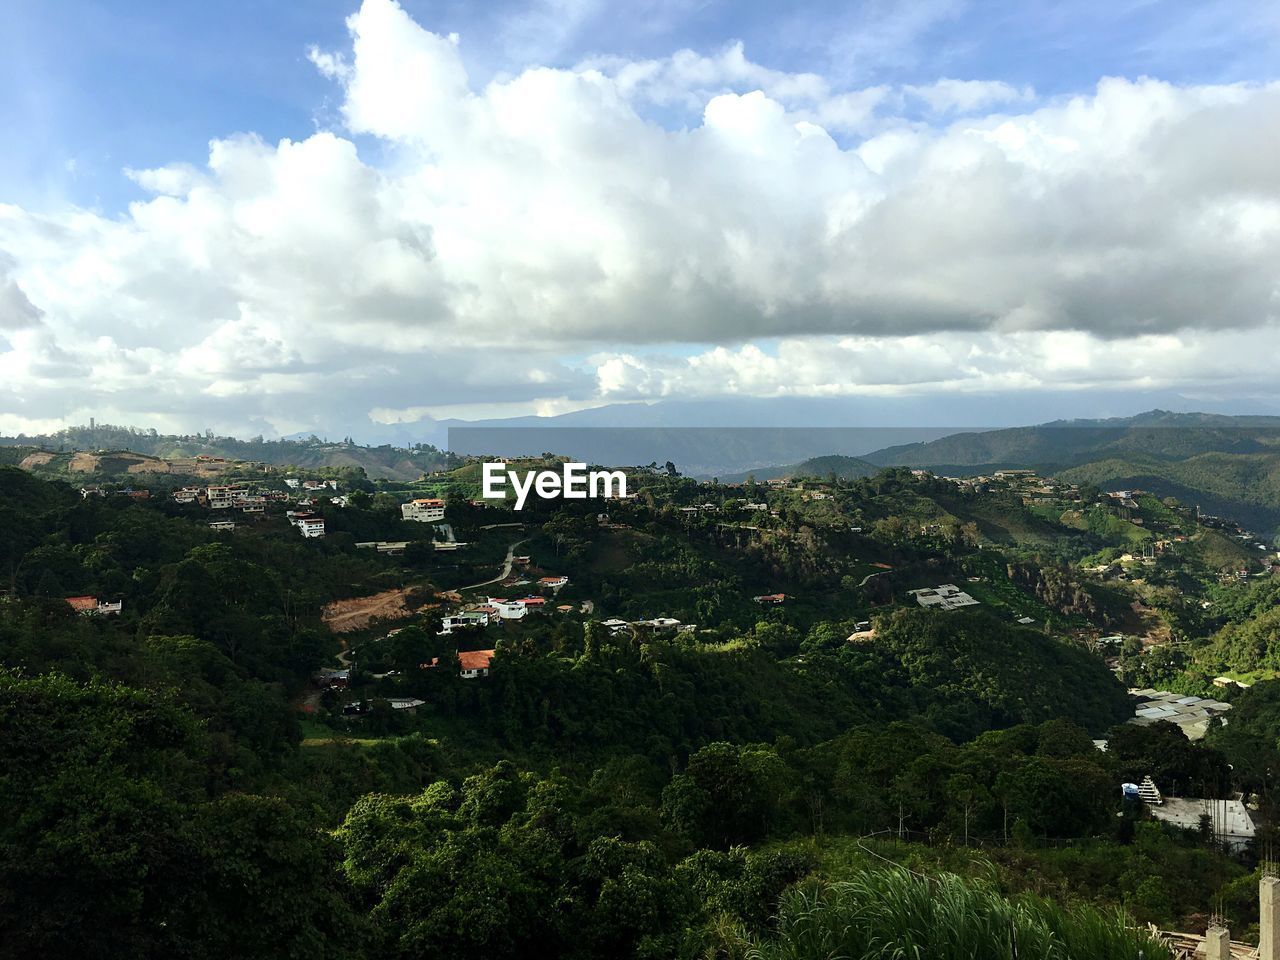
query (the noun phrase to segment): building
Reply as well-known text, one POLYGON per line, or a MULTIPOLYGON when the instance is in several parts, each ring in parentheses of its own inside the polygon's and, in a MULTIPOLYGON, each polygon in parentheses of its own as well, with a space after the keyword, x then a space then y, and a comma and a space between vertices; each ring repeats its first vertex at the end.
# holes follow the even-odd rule
POLYGON ((471 610, 444 617, 441 623, 441 629, 437 635, 450 635, 455 629, 472 626, 485 627, 489 625, 490 619, 489 613, 483 610, 471 610))
POLYGON ((206 491, 207 503, 211 509, 227 509, 241 504, 247 495, 247 490, 241 486, 224 485, 226 486, 209 486, 206 491))
POLYGON ((473 651, 459 651, 458 656, 460 667, 459 675, 463 678, 469 679, 489 675, 491 662, 495 654, 495 649, 473 651))
POLYGON ((226 520, 218 520, 216 521, 211 521, 208 525, 210 529, 218 532, 233 531, 236 525, 234 521, 226 520))
POLYGON ((402 519, 421 522, 439 522, 445 519, 445 503, 443 499, 423 498, 414 500, 401 505, 402 519))
POLYGON ((1161 821, 1183 829, 1196 830, 1201 829, 1202 817, 1208 817, 1210 826, 1215 836, 1234 852, 1243 851, 1255 835, 1255 825, 1249 812, 1242 801, 1237 799, 1229 800, 1166 797, 1159 805, 1150 808, 1151 815, 1161 821))
POLYGON ((318 538, 325 536, 325 523, 323 518, 315 514, 304 512, 291 512, 290 523, 297 527, 304 538, 318 538))
POLYGON ((1145 688, 1138 690, 1129 690, 1130 694, 1136 697, 1135 716, 1129 722, 1138 725, 1148 725, 1162 721, 1175 723, 1190 740, 1200 740, 1207 731, 1213 719, 1231 710, 1231 704, 1193 696, 1182 696, 1176 693, 1145 688))
POLYGON ((375 549, 377 553, 391 555, 403 554, 410 541, 368 541, 355 543, 356 549, 375 549))
POLYGON ((114 602, 104 601, 91 596, 66 597, 66 602, 75 611, 84 615, 116 615, 122 611, 122 600, 114 602))
POLYGON ((953 584, 944 584, 934 588, 928 588, 909 591, 909 595, 914 596, 919 606, 927 608, 935 608, 947 611, 978 605, 979 602, 953 584))
POLYGON ((521 619, 527 615, 529 608, 522 600, 511 600, 490 597, 487 601, 487 606, 493 608, 500 619, 509 620, 521 619))
POLYGON ((566 576, 541 577, 538 582, 539 587, 547 589, 557 590, 569 584, 569 578, 566 576))
POLYGON ((753 597, 754 602, 764 605, 779 605, 785 602, 786 595, 781 593, 762 595, 753 597))

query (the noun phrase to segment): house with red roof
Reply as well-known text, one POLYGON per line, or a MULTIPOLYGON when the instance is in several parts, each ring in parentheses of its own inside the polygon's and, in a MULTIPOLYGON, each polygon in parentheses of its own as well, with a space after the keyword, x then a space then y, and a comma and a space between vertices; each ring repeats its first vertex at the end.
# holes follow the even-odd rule
POLYGON ((491 661, 496 653, 494 649, 467 651, 459 651, 458 656, 460 667, 460 677, 469 679, 489 675, 491 661))
POLYGON ((92 596, 66 597, 66 601, 73 610, 84 615, 112 615, 119 614, 122 609, 122 601, 104 601, 92 596))

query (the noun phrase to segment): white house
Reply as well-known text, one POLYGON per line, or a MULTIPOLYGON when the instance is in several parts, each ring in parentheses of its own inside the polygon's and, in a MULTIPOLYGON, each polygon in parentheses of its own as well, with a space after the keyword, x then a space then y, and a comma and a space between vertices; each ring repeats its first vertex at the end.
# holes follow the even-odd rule
POLYGON ((489 615, 486 611, 474 610, 447 616, 442 619, 442 627, 438 635, 450 635, 454 629, 470 626, 487 627, 490 621, 489 615))
POLYGON ((511 600, 490 597, 487 601, 488 605, 496 610, 499 617, 505 620, 523 619, 527 614, 529 609, 523 600, 511 600))
POLYGON ((247 497, 247 490, 241 486, 225 486, 208 486, 207 491, 208 506, 212 509, 225 509, 237 506, 247 497))
POLYGON ((438 522, 443 520, 445 516, 445 503, 443 499, 427 498, 420 498, 401 505, 402 519, 423 522, 438 522))
POLYGON ((228 520, 211 521, 208 525, 211 530, 222 532, 235 530, 235 522, 228 520))
POLYGON ((318 538, 325 536, 325 523, 323 518, 311 513, 295 513, 289 520, 293 525, 297 527, 304 538, 318 538))

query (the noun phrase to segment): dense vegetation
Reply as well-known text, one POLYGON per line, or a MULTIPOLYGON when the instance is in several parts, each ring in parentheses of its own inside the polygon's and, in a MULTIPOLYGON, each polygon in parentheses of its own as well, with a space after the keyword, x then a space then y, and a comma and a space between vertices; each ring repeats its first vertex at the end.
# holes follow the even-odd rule
MULTIPOLYGON (((1270 799, 1267 769, 1279 770, 1270 684, 1241 695, 1233 722, 1196 746, 1170 728, 1127 726, 1129 698, 1101 657, 1048 623, 1098 630, 1121 615, 1118 588, 1085 579, 1074 564, 1117 543, 1029 509, 1009 492, 971 493, 899 470, 840 484, 823 497, 747 489, 744 500, 771 499, 772 511, 681 511, 727 494, 658 469, 603 527, 592 506, 534 505, 510 531, 511 512, 450 503, 450 522, 473 553, 439 553, 397 519, 396 496, 378 488, 327 514, 329 537, 308 542, 271 514, 227 536, 212 532, 199 508, 121 496, 83 499, 70 487, 0 467, 0 803, 0 939, 9 955, 308 957, 870 956, 889 928, 935 957, 926 926, 1005 956, 1016 934, 1020 956, 1126 956, 1133 937, 1110 911, 1123 902, 1138 920, 1181 925, 1219 892, 1246 890, 1250 871, 1191 836, 1164 831, 1120 803, 1117 783, 1150 774, 1219 796, 1244 787, 1270 799), (438 637, 442 589, 482 581, 516 542, 538 568, 571 576, 559 598, 575 612, 438 637), (320 693, 310 679, 341 647, 319 616, 326 602, 392 587, 411 587, 412 616, 344 635, 358 668, 349 691, 320 693), (900 603, 907 590, 950 578, 982 597, 980 608, 948 615, 900 603), (421 663, 496 644, 492 676, 475 681, 421 663), (606 617, 676 616, 700 625, 686 634, 602 627, 606 617), (120 617, 81 617, 63 599, 80 593, 125 600, 120 617), (398 558, 356 549, 357 540, 412 538, 398 558), (927 881, 885 867, 885 857, 939 878, 927 881), (788 602, 764 608, 751 596, 781 589, 788 602), (874 621, 874 638, 849 639, 860 618, 874 621), (391 697, 420 698, 416 711, 391 710, 391 697), (358 717, 342 711, 354 700, 372 705, 358 717)), ((1261 584, 1251 591, 1222 588, 1217 607, 1185 615, 1219 630, 1224 652, 1274 606, 1261 584)), ((1235 895, 1229 908, 1247 924, 1253 901, 1235 895)), ((1168 560, 1151 575, 1188 576, 1168 560)), ((1190 522, 1171 506, 1162 523, 1190 522)))

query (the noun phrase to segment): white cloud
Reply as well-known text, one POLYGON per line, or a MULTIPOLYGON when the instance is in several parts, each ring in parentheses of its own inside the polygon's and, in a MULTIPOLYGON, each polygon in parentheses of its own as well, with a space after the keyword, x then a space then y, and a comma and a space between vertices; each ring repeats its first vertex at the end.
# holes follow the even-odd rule
POLYGON ((934 112, 969 112, 989 106, 1034 100, 1034 91, 1028 87, 1019 89, 1001 81, 965 80, 943 78, 929 85, 907 85, 902 90, 908 97, 921 100, 934 112))
POLYGON ((1271 324, 1259 329, 1175 335, 1151 334, 1122 339, 1104 339, 1079 331, 960 334, 950 333, 892 338, 864 337, 815 337, 784 339, 769 351, 751 343, 736 347, 719 346, 684 357, 607 352, 591 356, 601 395, 610 401, 661 398, 713 398, 740 394, 761 397, 819 396, 832 397, 928 395, 943 396, 964 393, 1000 394, 1031 390, 1147 390, 1175 387, 1218 388, 1241 384, 1265 384, 1273 378, 1274 358, 1280 351, 1280 324, 1271 324))
POLYGON ((468 77, 458 48, 466 39, 430 34, 390 0, 368 0, 349 20, 350 51, 310 51, 311 63, 340 87, 346 129, 270 144, 250 135, 212 140, 207 163, 126 172, 152 195, 116 218, 77 208, 46 215, 0 205, 0 373, 28 421, 109 401, 127 412, 287 425, 486 404, 585 404, 604 398, 695 394, 835 394, 862 386, 879 390, 1006 389, 1095 381, 1059 366, 1076 353, 1128 383, 1203 381, 1203 371, 1164 343, 1245 344, 1239 331, 1273 330, 1280 258, 1280 170, 1270 159, 1280 134, 1280 85, 1177 87, 1154 80, 1103 79, 1092 92, 1046 103, 1000 82, 944 79, 926 87, 841 89, 824 77, 771 70, 749 61, 741 45, 636 63, 601 59, 571 70, 535 67, 477 88, 468 77), (712 344, 689 361, 658 363, 639 344, 712 344), (685 128, 655 122, 653 105, 696 106, 697 119, 685 128), (389 148, 375 166, 348 134, 379 137, 389 148), (762 337, 782 343, 776 355, 751 343, 762 337), (596 353, 586 366, 561 357, 596 353), (1050 355, 1030 343, 1058 343, 1050 355))

